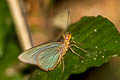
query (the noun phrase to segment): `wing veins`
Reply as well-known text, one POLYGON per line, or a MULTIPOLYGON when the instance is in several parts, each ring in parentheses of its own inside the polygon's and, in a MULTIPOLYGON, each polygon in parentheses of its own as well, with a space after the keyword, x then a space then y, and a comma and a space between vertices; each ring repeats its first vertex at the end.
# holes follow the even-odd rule
MULTIPOLYGON (((45 59, 46 55, 45 57, 44 55, 43 60, 41 60, 41 64, 46 58, 45 59)), ((50 51, 51 52, 53 51, 56 50, 56 48, 50 51)), ((45 54, 48 55, 47 58, 52 55, 50 54, 51 55, 45 54)))
POLYGON ((46 67, 48 71, 49 68, 55 67, 54 66, 58 61, 59 58, 55 61, 55 64, 53 61, 55 59, 55 55, 57 57, 59 57, 59 55, 58 53, 60 53, 60 48, 62 48, 57 46, 58 47, 52 50, 48 53, 42 57, 40 58, 43 59, 39 62, 38 63, 39 66, 43 68, 46 69, 46 67), (59 51, 55 52, 55 54, 53 54, 47 55, 50 53, 54 52, 56 49, 59 50, 59 51), (50 65, 48 64, 52 61, 54 64, 53 65, 51 63, 50 65), (47 59, 47 60, 44 59, 48 58, 47 59), (40 66, 43 65, 45 66, 40 66), (58 55, 57 56, 57 54, 58 54, 58 55), (53 57, 50 57, 51 56, 53 57), (50 59, 52 60, 49 60, 50 59), (47 63, 44 63, 45 62, 47 63), (39 64, 40 64, 41 65, 39 65, 39 64))
MULTIPOLYGON (((53 61, 53 60, 56 55, 57 54, 59 54, 57 53, 55 54, 54 54, 52 59, 49 61, 48 60, 45 66, 47 66, 49 62, 53 61)), ((57 49, 58 49, 58 48, 57 47, 57 49)), ((50 65, 49 66, 50 68, 50 65)))

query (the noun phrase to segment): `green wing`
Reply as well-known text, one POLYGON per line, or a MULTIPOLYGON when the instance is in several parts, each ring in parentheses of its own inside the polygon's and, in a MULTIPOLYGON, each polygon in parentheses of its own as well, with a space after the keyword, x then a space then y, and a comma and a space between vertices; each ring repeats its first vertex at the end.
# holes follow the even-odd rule
MULTIPOLYGON (((45 52, 44 56, 44 58, 46 54, 47 58, 49 54, 50 56, 51 52, 50 53, 46 51, 54 49, 55 50, 57 48, 59 48, 60 51, 61 43, 59 42, 52 42, 54 43, 50 43, 37 46, 33 48, 27 50, 22 53, 18 56, 18 59, 23 62, 32 64, 39 65, 39 62, 37 61, 38 59, 36 58, 40 58, 36 56, 43 56, 43 52, 44 54, 45 52), (42 55, 38 55, 41 54, 42 54, 42 55)), ((57 51, 56 55, 58 53, 57 51)), ((40 60, 42 60, 41 58, 40 60)), ((55 54, 55 53, 54 52, 54 54, 55 54)))
POLYGON ((62 53, 61 52, 61 45, 57 46, 55 46, 51 48, 46 49, 39 54, 37 60, 38 58, 38 63, 39 67, 46 71, 51 70, 56 66, 59 60, 59 58, 60 58, 62 53))

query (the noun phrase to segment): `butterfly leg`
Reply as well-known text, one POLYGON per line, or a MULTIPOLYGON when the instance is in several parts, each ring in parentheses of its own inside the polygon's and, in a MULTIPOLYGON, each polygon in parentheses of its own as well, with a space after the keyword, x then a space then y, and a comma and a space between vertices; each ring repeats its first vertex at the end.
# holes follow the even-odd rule
MULTIPOLYGON (((65 67, 64 62, 64 58, 63 57, 61 58, 63 62, 63 67, 62 72, 64 72, 65 67)), ((60 62, 59 67, 61 64, 61 59, 60 62)))
POLYGON ((80 58, 84 59, 86 59, 77 53, 69 46, 69 48, 72 52, 73 53, 80 57, 80 58))
POLYGON ((70 43, 73 43, 83 45, 83 43, 80 43, 73 40, 72 39, 70 43))
POLYGON ((60 67, 61 63, 61 59, 60 62, 60 63, 58 67, 60 67))
POLYGON ((72 46, 73 46, 87 53, 87 51, 81 48, 74 44, 69 45, 72 46))
POLYGON ((64 58, 63 57, 61 58, 63 62, 63 68, 62 72, 64 72, 65 66, 64 62, 64 58))

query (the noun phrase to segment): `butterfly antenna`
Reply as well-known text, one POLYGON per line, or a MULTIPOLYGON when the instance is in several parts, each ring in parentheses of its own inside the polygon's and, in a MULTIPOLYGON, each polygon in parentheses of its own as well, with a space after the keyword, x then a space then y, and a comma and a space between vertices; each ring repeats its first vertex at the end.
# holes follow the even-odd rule
POLYGON ((68 10, 68 16, 67 25, 67 29, 68 29, 70 17, 70 10, 68 10))

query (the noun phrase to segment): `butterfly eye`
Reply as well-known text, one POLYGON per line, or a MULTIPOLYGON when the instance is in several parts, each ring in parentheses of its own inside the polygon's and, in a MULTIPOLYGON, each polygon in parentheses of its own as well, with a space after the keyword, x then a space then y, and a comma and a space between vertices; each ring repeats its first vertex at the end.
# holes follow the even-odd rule
POLYGON ((68 41, 71 39, 71 34, 67 32, 65 36, 64 34, 64 39, 68 41))
POLYGON ((69 38, 69 36, 67 36, 66 39, 67 41, 69 38))

